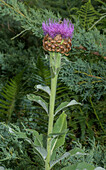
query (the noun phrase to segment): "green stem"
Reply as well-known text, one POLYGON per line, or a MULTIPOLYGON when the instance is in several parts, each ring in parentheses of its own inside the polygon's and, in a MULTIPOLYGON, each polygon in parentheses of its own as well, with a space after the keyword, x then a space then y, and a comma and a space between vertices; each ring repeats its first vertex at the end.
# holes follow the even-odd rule
POLYGON ((48 136, 52 133, 53 129, 54 113, 55 100, 56 92, 57 81, 58 75, 60 69, 61 61, 61 55, 59 52, 56 56, 56 53, 50 53, 50 59, 51 75, 51 89, 50 100, 49 111, 49 115, 48 130, 47 146, 47 156, 45 164, 45 170, 50 170, 50 166, 51 150, 51 137, 48 136))

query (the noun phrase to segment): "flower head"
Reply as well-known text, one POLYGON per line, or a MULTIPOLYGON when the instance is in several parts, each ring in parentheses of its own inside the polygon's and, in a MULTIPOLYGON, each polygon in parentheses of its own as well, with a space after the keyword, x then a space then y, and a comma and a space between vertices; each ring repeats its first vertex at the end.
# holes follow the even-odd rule
POLYGON ((44 35, 48 35, 47 34, 51 37, 53 38, 57 35, 61 35, 63 39, 64 38, 71 38, 72 40, 72 37, 74 29, 74 25, 68 20, 64 19, 62 23, 56 22, 54 19, 54 21, 50 19, 49 20, 49 21, 45 23, 44 21, 42 24, 42 28, 44 32, 44 35))
POLYGON ((62 23, 54 21, 49 19, 49 21, 45 23, 44 21, 42 24, 42 26, 44 33, 45 36, 43 40, 43 45, 44 49, 48 51, 57 52, 67 55, 69 55, 68 53, 71 49, 72 44, 71 41, 74 29, 74 25, 68 20, 64 19, 62 23))

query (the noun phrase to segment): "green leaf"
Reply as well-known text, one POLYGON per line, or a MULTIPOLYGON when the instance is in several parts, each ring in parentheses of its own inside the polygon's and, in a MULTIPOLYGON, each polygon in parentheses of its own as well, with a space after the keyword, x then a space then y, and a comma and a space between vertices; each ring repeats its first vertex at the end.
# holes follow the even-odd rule
POLYGON ((52 138, 57 137, 58 137, 63 135, 67 133, 68 131, 68 129, 65 130, 60 133, 51 133, 50 132, 49 137, 54 137, 52 138))
POLYGON ((3 105, 5 104, 0 104, 0 107, 7 109, 9 109, 9 106, 3 105))
POLYGON ((34 145, 37 146, 43 147, 43 135, 38 133, 36 130, 30 129, 26 129, 26 131, 29 131, 33 133, 34 141, 34 145))
POLYGON ((55 112, 55 115, 63 109, 73 105, 77 105, 78 104, 83 105, 81 103, 77 102, 74 100, 73 100, 69 102, 64 102, 59 105, 55 112))
POLYGON ((8 129, 10 133, 11 134, 15 136, 17 137, 15 138, 20 138, 27 139, 27 136, 25 132, 16 131, 12 128, 6 125, 4 126, 8 127, 8 129))
POLYGON ((81 149, 76 147, 76 148, 73 149, 69 151, 69 152, 71 156, 82 155, 88 155, 81 149))
POLYGON ((27 135, 23 132, 16 132, 14 129, 10 128, 9 127, 9 132, 13 135, 17 137, 15 138, 20 138, 27 139, 27 135))
MULTIPOLYGON (((27 135, 23 132, 16 132, 15 130, 16 136, 16 137, 21 138, 27 138, 27 135)), ((12 131, 14 132, 14 130, 12 131)), ((13 133, 13 134, 14 134, 15 133, 13 133)))
POLYGON ((61 169, 63 170, 72 170, 70 169, 75 170, 94 170, 95 167, 85 162, 81 162, 83 163, 79 163, 74 165, 68 166, 64 168, 61 169))
POLYGON ((61 169, 62 170, 76 170, 77 166, 78 165, 70 165, 72 166, 68 166, 61 169))
POLYGON ((47 152, 45 148, 44 147, 36 146, 37 145, 33 143, 31 139, 28 138, 26 139, 25 140, 30 143, 33 147, 35 151, 36 153, 37 151, 37 154, 41 156, 43 158, 44 162, 47 156, 47 152))
POLYGON ((47 156, 47 152, 45 148, 43 147, 34 147, 34 149, 38 151, 38 152, 42 157, 44 160, 45 160, 47 156))
POLYGON ((52 146, 51 149, 52 147, 51 152, 51 156, 52 154, 54 149, 55 149, 63 145, 65 141, 66 131, 65 133, 64 132, 64 130, 67 130, 67 127, 66 114, 63 112, 59 117, 56 122, 53 129, 53 133, 63 133, 65 134, 63 134, 62 137, 58 136, 60 137, 55 139, 55 138, 52 139, 52 143, 51 146, 52 146))
POLYGON ((7 105, 11 104, 10 103, 4 100, 0 99, 0 103, 2 103, 7 105))
POLYGON ((46 112, 48 113, 48 105, 46 101, 45 103, 45 99, 44 101, 40 96, 37 96, 33 94, 28 94, 27 96, 29 100, 34 101, 41 105, 46 112))
POLYGON ((0 114, 8 114, 8 112, 2 109, 0 109, 0 114))
POLYGON ((7 119, 8 123, 11 119, 12 114, 15 108, 17 99, 18 99, 22 96, 20 95, 24 96, 22 95, 24 94, 20 93, 22 89, 23 86, 21 81, 22 79, 23 71, 18 74, 12 79, 2 88, 2 92, 0 94, 1 95, 0 102, 0 113, 6 113, 8 116, 8 121, 7 119))
POLYGON ((91 3, 91 0, 88 0, 88 2, 81 6, 80 10, 77 11, 77 13, 79 17, 80 21, 80 23, 84 29, 88 29, 89 27, 90 26, 91 26, 93 22, 94 22, 97 17, 98 19, 99 14, 100 15, 94 8, 91 3))
POLYGON ((35 88, 39 90, 39 89, 45 91, 48 95, 49 93, 49 97, 51 92, 51 91, 49 87, 49 86, 36 85, 35 88))
POLYGON ((86 170, 84 169, 89 170, 94 170, 95 167, 85 162, 81 162, 83 163, 79 163, 77 166, 77 169, 82 170, 86 170))
POLYGON ((69 154, 71 153, 67 152, 65 153, 59 158, 55 160, 50 162, 50 168, 52 168, 55 164, 69 156, 71 155, 69 154))
POLYGON ((0 166, 0 170, 4 170, 4 167, 2 166, 0 166))
POLYGON ((10 160, 11 157, 7 156, 6 158, 0 159, 0 161, 3 161, 10 160))
POLYGON ((101 167, 97 167, 93 170, 106 170, 106 169, 105 169, 101 167))

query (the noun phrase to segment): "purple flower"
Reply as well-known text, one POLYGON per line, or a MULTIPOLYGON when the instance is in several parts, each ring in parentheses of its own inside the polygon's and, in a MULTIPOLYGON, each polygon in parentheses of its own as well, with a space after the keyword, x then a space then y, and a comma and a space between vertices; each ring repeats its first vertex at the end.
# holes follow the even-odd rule
POLYGON ((68 20, 64 19, 62 23, 56 22, 54 19, 54 21, 50 19, 49 20, 49 21, 45 23, 44 21, 42 24, 42 28, 44 32, 44 35, 49 34, 49 37, 50 35, 53 39, 56 35, 61 34, 62 38, 71 38, 72 40, 72 37, 74 29, 74 25, 68 20))

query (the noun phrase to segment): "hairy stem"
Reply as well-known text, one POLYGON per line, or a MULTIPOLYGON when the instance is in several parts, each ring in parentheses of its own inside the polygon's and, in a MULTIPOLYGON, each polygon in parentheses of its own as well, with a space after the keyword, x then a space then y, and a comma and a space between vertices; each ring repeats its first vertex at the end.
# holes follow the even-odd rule
POLYGON ((50 100, 49 111, 49 115, 48 130, 47 146, 47 156, 45 164, 45 170, 50 170, 50 166, 51 150, 51 137, 49 135, 52 133, 53 129, 54 113, 55 100, 56 92, 57 81, 58 75, 60 69, 61 61, 61 55, 59 52, 56 56, 56 53, 50 53, 50 60, 51 76, 51 89, 50 100))

